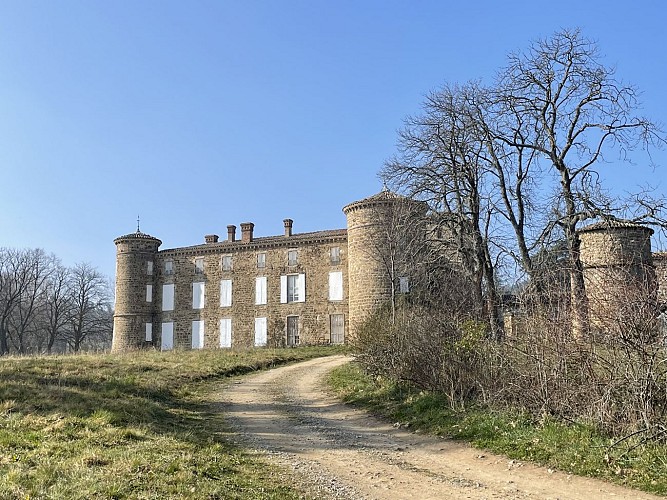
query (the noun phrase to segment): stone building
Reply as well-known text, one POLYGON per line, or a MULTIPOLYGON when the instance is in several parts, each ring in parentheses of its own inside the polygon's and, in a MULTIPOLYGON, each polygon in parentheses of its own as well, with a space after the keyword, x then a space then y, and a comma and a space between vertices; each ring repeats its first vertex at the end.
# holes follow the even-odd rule
MULTIPOLYGON (((293 221, 285 218, 283 235, 264 237, 254 237, 254 223, 241 223, 241 236, 237 239, 237 226, 227 226, 227 238, 221 242, 216 234, 206 235, 204 244, 160 250, 161 240, 138 231, 115 239, 117 249, 116 300, 112 350, 121 351, 151 346, 164 350, 176 348, 214 348, 264 346, 289 346, 303 344, 344 343, 368 314, 389 296, 393 285, 373 255, 373 248, 382 247, 382 232, 378 230, 386 217, 387 207, 403 198, 385 190, 378 194, 345 206, 348 228, 297 234, 292 232, 293 221)), ((407 278, 403 277, 396 286, 408 289, 407 278)))
POLYGON ((664 254, 651 252, 651 238, 653 230, 643 225, 624 221, 602 221, 586 226, 578 231, 581 244, 580 251, 591 326, 611 330, 611 326, 625 323, 629 315, 650 318, 664 305, 667 298, 667 268, 664 254))

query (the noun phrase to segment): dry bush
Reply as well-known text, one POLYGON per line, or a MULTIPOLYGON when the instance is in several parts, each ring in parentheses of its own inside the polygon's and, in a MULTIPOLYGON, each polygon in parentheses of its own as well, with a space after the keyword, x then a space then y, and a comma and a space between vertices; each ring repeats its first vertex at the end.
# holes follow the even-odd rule
MULTIPOLYGON (((569 305, 560 290, 554 300, 544 300, 544 289, 539 302, 528 299, 515 331, 500 343, 488 337, 486 324, 444 308, 435 309, 405 302, 399 306, 395 323, 390 323, 388 311, 380 310, 361 329, 356 344, 360 360, 369 372, 439 392, 447 396, 453 408, 482 403, 490 407, 522 409, 539 419, 547 415, 563 421, 573 421, 593 424, 604 431, 616 434, 643 432, 648 436, 666 436, 664 422, 667 409, 667 353, 664 335, 657 329, 657 307, 650 283, 639 283, 619 274, 617 282, 607 285, 622 297, 611 309, 606 295, 604 306, 597 309, 591 335, 579 338, 572 337, 569 305)), ((594 301, 589 301, 590 309, 599 305, 594 301)))

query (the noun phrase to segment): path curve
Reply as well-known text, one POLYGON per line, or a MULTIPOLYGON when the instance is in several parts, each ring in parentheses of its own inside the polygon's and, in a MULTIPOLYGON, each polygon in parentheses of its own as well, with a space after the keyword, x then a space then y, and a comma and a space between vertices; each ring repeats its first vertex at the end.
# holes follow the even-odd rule
POLYGON ((331 356, 282 367, 242 378, 226 386, 220 395, 222 409, 235 432, 233 437, 238 443, 266 454, 271 461, 292 470, 289 478, 315 498, 383 499, 441 499, 445 498, 468 499, 641 499, 660 498, 594 479, 578 477, 494 455, 451 440, 413 433, 382 422, 362 411, 341 403, 324 390, 323 377, 333 368, 349 361, 346 356, 331 356))

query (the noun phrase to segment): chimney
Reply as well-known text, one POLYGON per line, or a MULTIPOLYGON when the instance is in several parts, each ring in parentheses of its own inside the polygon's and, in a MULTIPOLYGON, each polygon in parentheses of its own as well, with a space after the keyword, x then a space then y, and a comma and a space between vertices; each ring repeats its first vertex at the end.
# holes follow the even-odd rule
POLYGON ((227 228, 228 237, 227 240, 228 242, 232 242, 236 241, 236 226, 234 225, 228 225, 227 228))
POLYGON ((292 230, 293 220, 291 219, 284 219, 284 233, 286 237, 288 237, 292 236, 292 230))
POLYGON ((207 244, 216 243, 218 242, 219 238, 219 236, 215 234, 211 234, 209 235, 205 235, 205 241, 207 244))
POLYGON ((250 222, 241 223, 242 240, 241 241, 245 243, 248 243, 253 241, 253 235, 254 223, 250 222))

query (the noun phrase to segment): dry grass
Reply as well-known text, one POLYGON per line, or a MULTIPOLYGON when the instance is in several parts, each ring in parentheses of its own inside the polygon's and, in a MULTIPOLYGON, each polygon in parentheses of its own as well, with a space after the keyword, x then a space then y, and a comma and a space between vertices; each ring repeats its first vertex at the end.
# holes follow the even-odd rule
POLYGON ((150 352, 121 355, 84 355, 61 357, 5 358, 0 360, 0 498, 245 498, 299 498, 299 494, 281 479, 280 472, 225 441, 226 428, 221 415, 213 410, 206 398, 212 387, 225 378, 278 364, 332 353, 332 349, 320 348, 240 351, 150 352))

